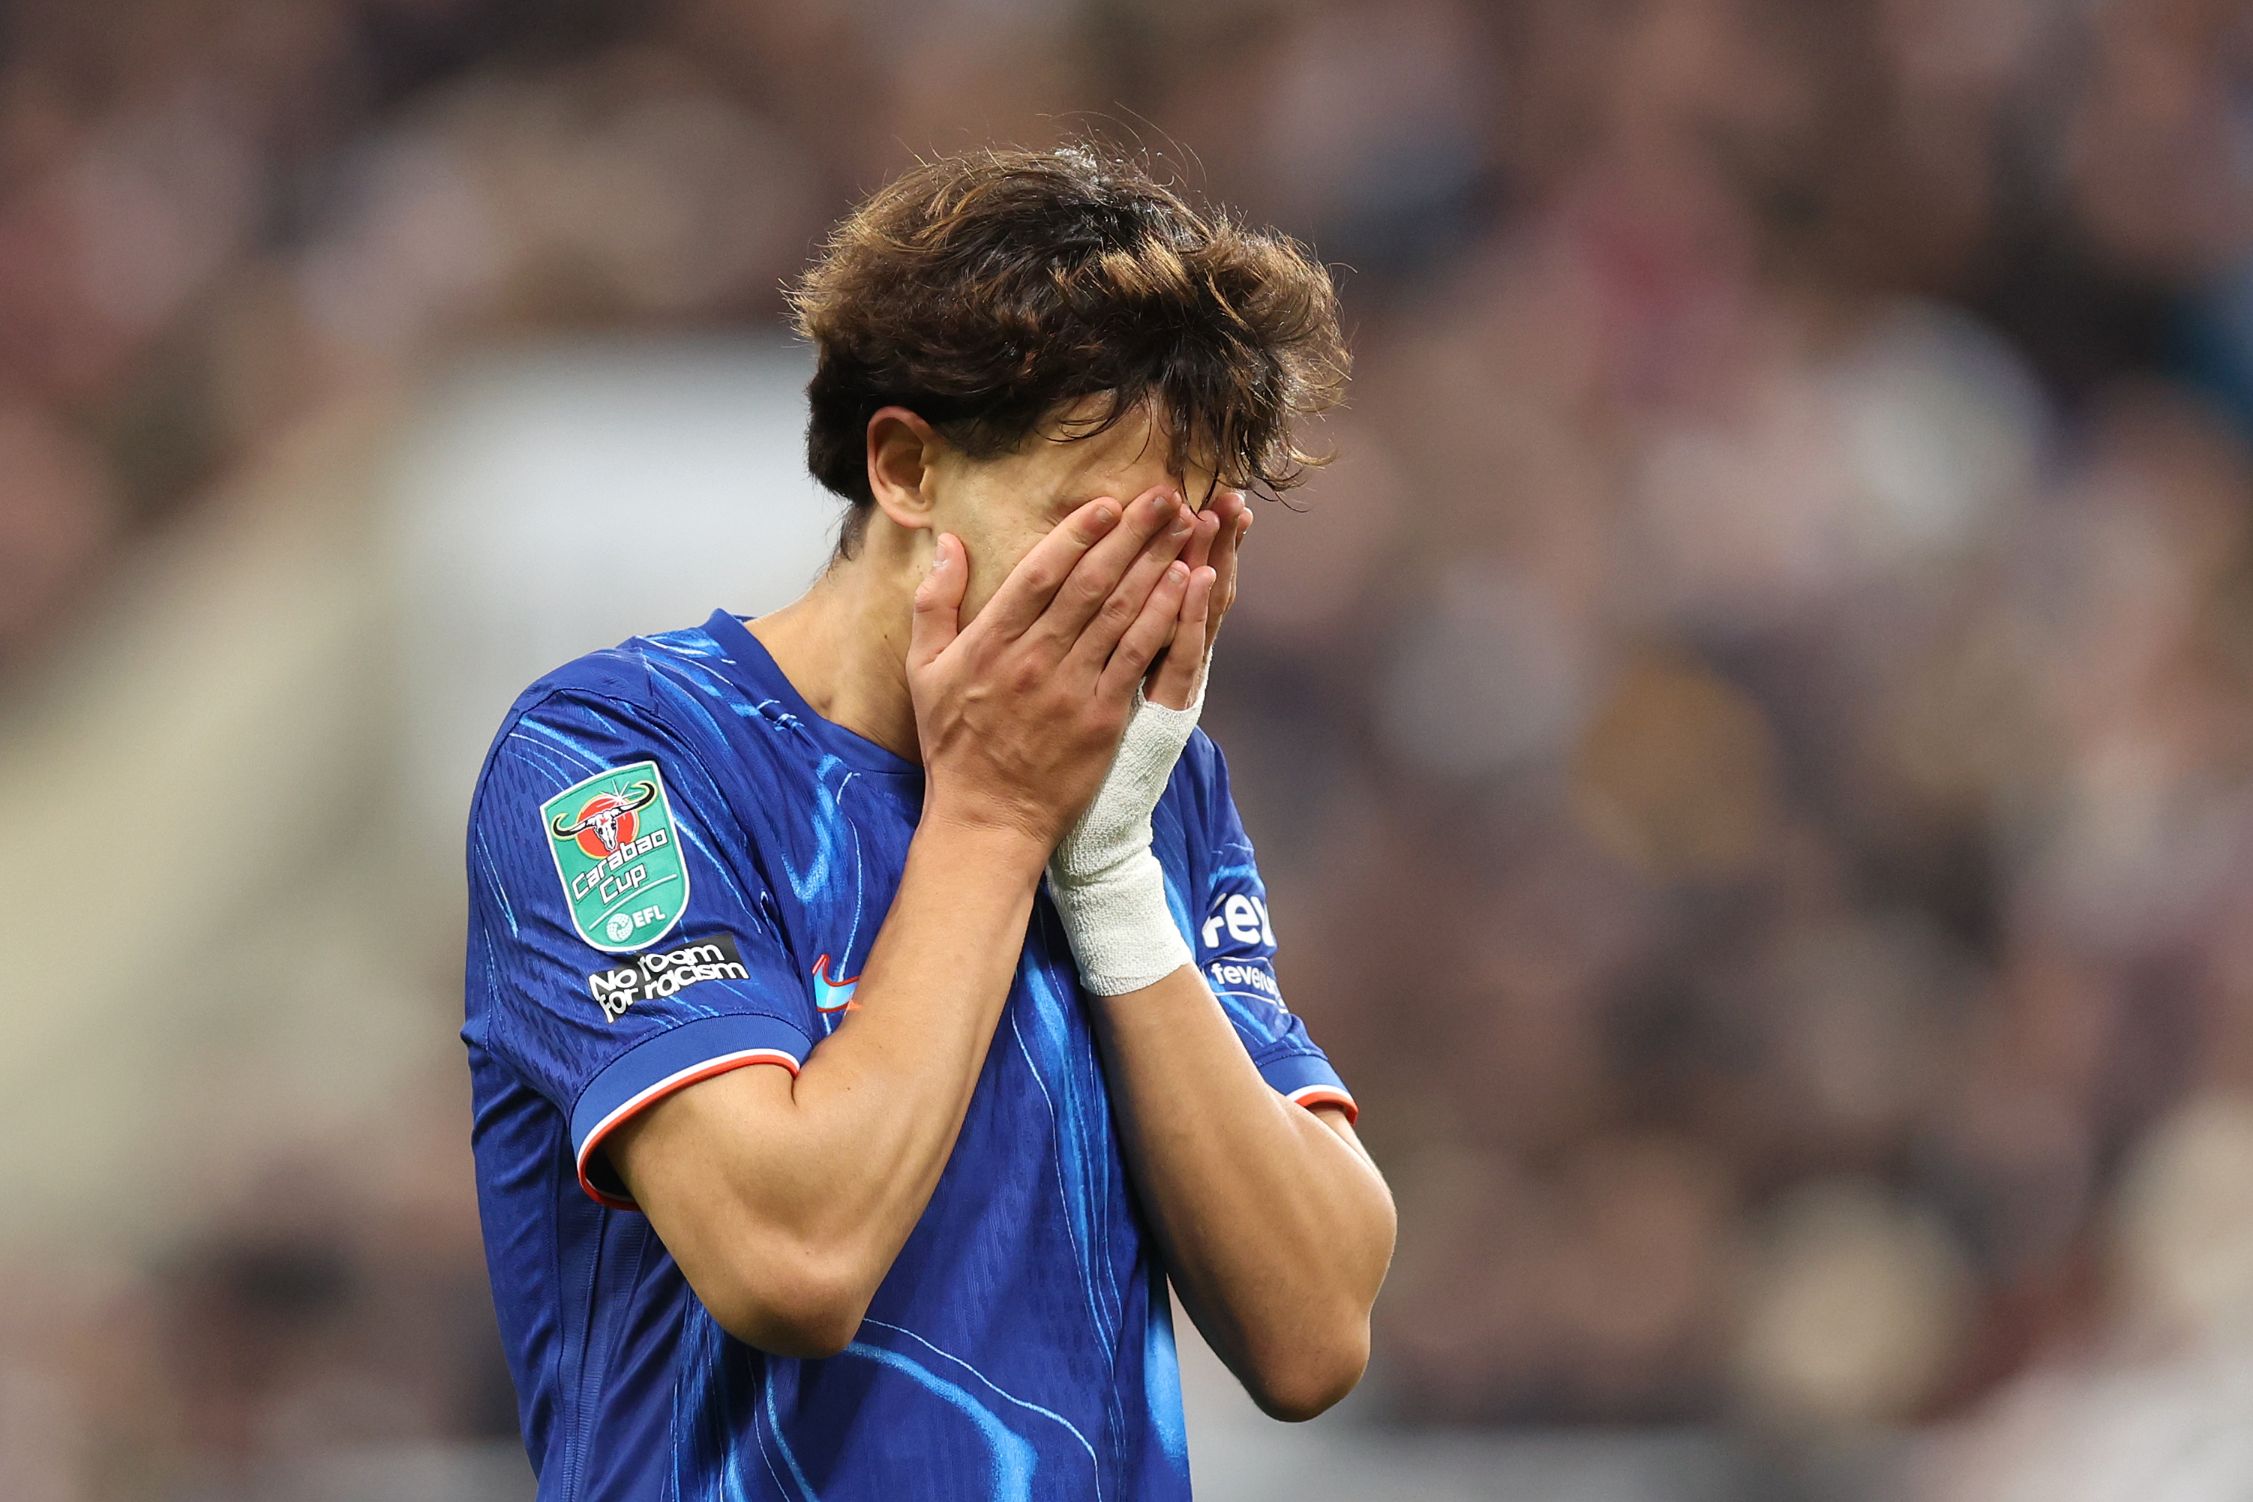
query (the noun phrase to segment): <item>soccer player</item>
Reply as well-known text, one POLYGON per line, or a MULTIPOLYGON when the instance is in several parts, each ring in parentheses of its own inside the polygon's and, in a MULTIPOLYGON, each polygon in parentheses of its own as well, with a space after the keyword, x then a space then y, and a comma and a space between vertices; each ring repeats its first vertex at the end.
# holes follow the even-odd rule
POLYGON ((1354 1101, 1275 985, 1275 930, 1219 750, 1193 727, 1251 515, 1244 492, 1288 486, 1305 467, 1294 424, 1333 400, 1346 364, 1328 274, 1292 242, 1198 208, 1098 147, 937 159, 883 188, 842 223, 793 296, 815 354, 808 450, 813 474, 847 503, 837 557, 801 600, 749 622, 730 613, 584 657, 540 679, 512 705, 483 767, 470 820, 467 1021, 477 1180, 492 1282, 540 1497, 555 1502, 1182 1499, 1190 1490, 1167 1283, 1262 1408, 1288 1420, 1321 1413, 1358 1381, 1395 1229, 1390 1196, 1353 1132, 1354 1101))

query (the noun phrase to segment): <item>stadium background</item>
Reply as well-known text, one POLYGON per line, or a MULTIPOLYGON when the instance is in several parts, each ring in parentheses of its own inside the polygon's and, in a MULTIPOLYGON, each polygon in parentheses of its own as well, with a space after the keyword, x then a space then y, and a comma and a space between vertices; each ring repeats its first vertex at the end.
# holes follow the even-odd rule
POLYGON ((1403 1226, 1363 1392, 1306 1430, 1268 1426, 1193 1352, 1191 1436, 1206 1494, 1643 1502, 2220 1502, 2253 1485, 2253 18, 2229 0, 1079 0, 745 0, 15 0, 0 16, 0 1492, 19 1502, 522 1499, 528 1492, 475 1239, 459 1043, 460 831, 476 755, 514 688, 554 661, 626 634, 786 600, 820 562, 835 512, 796 470, 802 354, 782 336, 779 290, 835 215, 917 152, 1104 130, 1338 264, 1359 369, 1334 468, 1259 529, 1210 708, 1272 883, 1287 993, 1356 1087, 1403 1226))

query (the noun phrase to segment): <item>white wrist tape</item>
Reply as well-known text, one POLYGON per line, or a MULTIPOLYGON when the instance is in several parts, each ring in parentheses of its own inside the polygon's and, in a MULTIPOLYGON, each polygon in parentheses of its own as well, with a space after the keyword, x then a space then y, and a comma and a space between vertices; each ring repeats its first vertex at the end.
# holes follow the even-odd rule
POLYGON ((1047 881, 1086 989, 1097 995, 1120 995, 1151 984, 1194 960, 1167 903, 1162 867, 1152 849, 1152 813, 1200 716, 1202 687, 1195 703, 1178 710, 1150 703, 1139 692, 1117 755, 1094 799, 1052 854, 1047 881))

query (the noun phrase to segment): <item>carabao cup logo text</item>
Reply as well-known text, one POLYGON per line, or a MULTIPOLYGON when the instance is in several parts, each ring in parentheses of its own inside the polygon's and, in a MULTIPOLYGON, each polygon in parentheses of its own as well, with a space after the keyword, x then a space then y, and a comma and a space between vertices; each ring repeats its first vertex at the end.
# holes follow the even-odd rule
POLYGON ((643 761, 601 772, 559 792, 540 807, 541 818, 576 931, 582 939, 599 949, 619 954, 643 948, 666 936, 687 909, 689 878, 662 776, 655 762, 643 761))

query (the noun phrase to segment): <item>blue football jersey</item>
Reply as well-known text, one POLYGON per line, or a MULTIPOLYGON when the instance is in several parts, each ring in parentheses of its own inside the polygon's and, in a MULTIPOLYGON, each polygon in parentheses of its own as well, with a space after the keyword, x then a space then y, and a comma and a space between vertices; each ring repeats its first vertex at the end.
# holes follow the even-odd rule
MULTIPOLYGON (((732 1339, 709 1316, 602 1156, 606 1135, 668 1093, 737 1066, 800 1067, 853 1012, 855 981, 893 899, 922 803, 921 768, 813 713, 739 618, 721 611, 700 628, 644 638, 579 659, 536 683, 513 705, 488 754, 471 808, 465 1029, 474 1098, 474 1156, 488 1268, 542 1502, 908 1502, 912 1499, 1179 1499, 1190 1492, 1166 1279, 1129 1184, 1083 994, 1054 910, 1041 898, 952 1158, 848 1350, 824 1361, 778 1358, 732 1339)), ((1266 896, 1215 746, 1196 736, 1156 810, 1155 837, 1175 915, 1252 1060, 1279 1093, 1352 1107, 1341 1081, 1278 993, 1266 896)))

